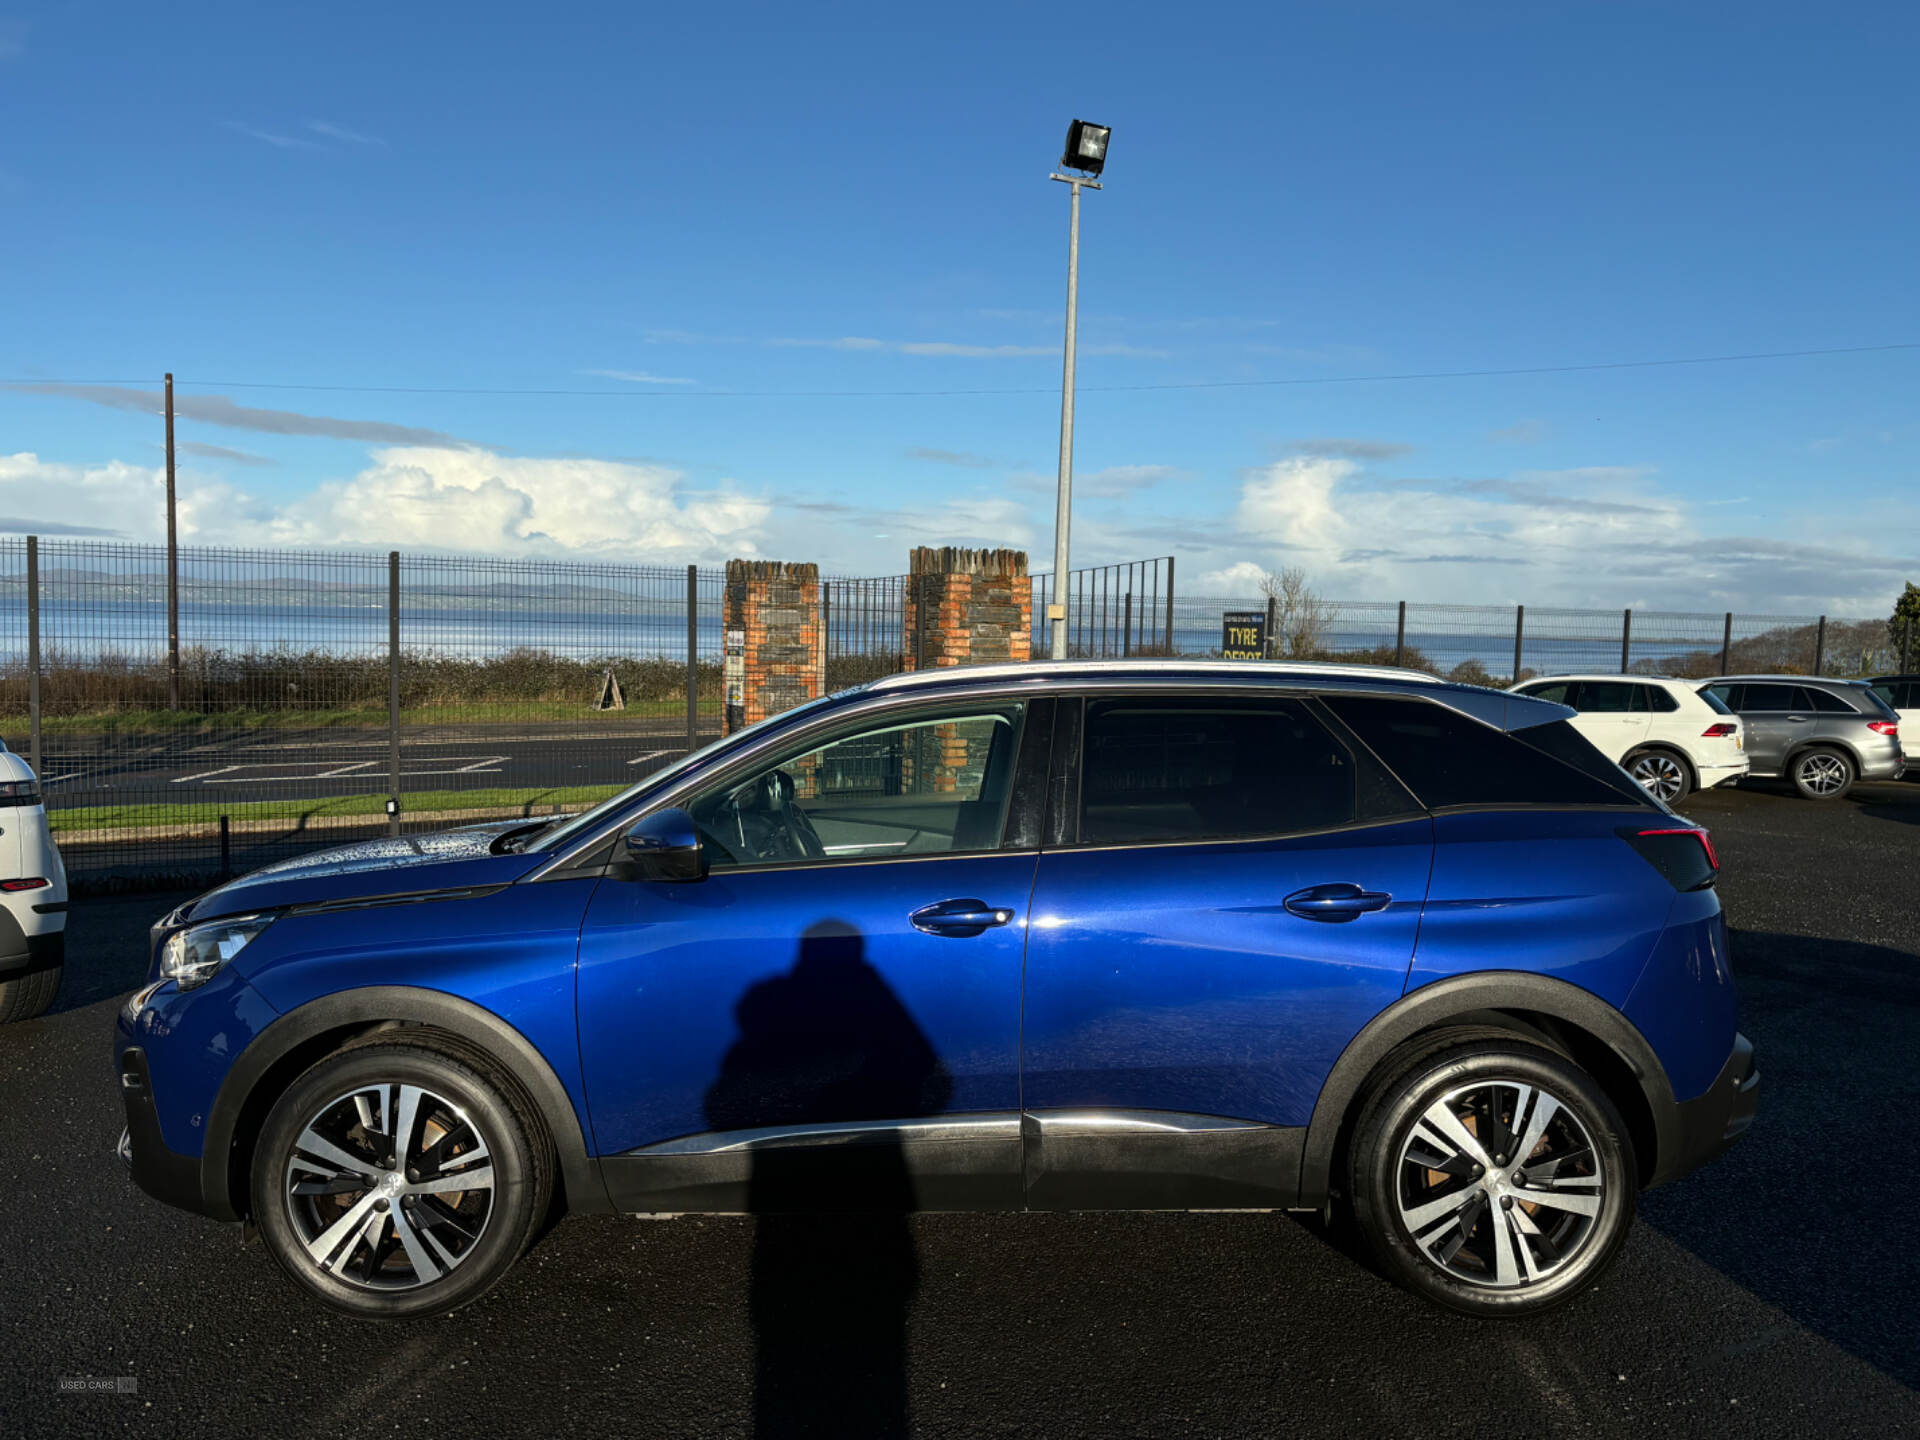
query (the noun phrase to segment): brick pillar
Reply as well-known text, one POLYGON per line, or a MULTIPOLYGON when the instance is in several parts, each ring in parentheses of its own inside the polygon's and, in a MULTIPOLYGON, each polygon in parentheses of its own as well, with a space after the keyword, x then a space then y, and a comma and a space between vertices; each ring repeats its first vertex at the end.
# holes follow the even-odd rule
POLYGON ((730 733, 824 693, 825 639, 821 619, 821 589, 817 564, 732 560, 727 563, 724 608, 725 733, 730 733))
POLYGON ((911 551, 904 639, 904 669, 916 669, 1030 660, 1032 593, 1025 551, 918 547, 911 551))

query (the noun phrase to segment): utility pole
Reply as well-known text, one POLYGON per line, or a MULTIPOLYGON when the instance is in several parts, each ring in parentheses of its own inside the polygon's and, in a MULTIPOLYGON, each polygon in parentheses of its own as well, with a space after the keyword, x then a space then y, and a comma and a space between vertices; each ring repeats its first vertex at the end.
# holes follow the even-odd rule
POLYGON ((168 705, 170 710, 178 710, 180 703, 180 672, 178 566, 175 444, 173 376, 170 372, 165 375, 165 415, 167 618, 168 642, 168 705))
POLYGON ((1050 178, 1071 185, 1069 256, 1062 405, 1056 505, 1056 530, 1053 563, 1055 580, 1048 610, 1050 659, 1065 660, 1067 649, 1067 630, 1065 588, 1069 567, 1077 324, 1077 275, 1081 188, 1101 189, 1100 183, 1055 173, 1050 178))
POLYGON ((1056 507, 1056 528, 1051 592, 1047 615, 1050 659, 1066 659, 1068 633, 1065 595, 1068 583, 1076 355, 1078 250, 1081 189, 1102 189, 1095 177, 1103 172, 1111 129, 1075 119, 1070 126, 1061 166, 1080 174, 1051 173, 1050 179, 1070 185, 1071 193, 1068 280, 1063 375, 1062 413, 1056 507))

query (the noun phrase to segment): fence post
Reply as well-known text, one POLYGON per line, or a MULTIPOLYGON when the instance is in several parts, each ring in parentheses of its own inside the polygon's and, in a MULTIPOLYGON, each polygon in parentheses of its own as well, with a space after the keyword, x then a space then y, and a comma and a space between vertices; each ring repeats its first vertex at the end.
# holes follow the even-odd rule
POLYGON ((1623 625, 1620 673, 1625 674, 1630 672, 1631 622, 1631 608, 1623 609, 1623 625))
POLYGON ((1278 614, 1277 597, 1269 596, 1267 600, 1266 611, 1264 657, 1268 659, 1276 658, 1279 640, 1278 631, 1278 614))
POLYGON ((1133 593, 1131 588, 1124 593, 1123 608, 1122 651, 1123 657, 1130 657, 1132 642, 1133 608, 1133 593))
POLYGON ((42 757, 42 721, 38 536, 26 537, 26 569, 28 637, 29 762, 36 778, 44 784, 42 757))
POLYGON ((697 747, 698 715, 698 570, 696 564, 687 566, 686 611, 686 678, 685 713, 687 750, 690 755, 697 747))
POLYGON ((165 376, 164 421, 166 488, 166 584, 168 639, 168 708, 177 712, 180 702, 179 602, 173 376, 169 371, 165 376))
POLYGON ((1166 648, 1169 654, 1174 653, 1174 557, 1168 556, 1167 561, 1165 639, 1166 648))
POLYGON ((1394 663, 1396 667, 1404 667, 1405 659, 1406 615, 1407 606, 1404 600, 1398 603, 1398 614, 1394 663))
POLYGON ((388 763, 389 785, 388 809, 390 834, 397 837, 401 832, 400 716, 401 696, 400 671, 400 552, 389 552, 388 600, 389 618, 388 653, 389 687, 388 763))
POLYGON ((1816 631, 1813 670, 1813 675, 1817 677, 1823 673, 1824 650, 1826 630, 1826 617, 1823 615, 1818 618, 1816 631))
POLYGON ((1513 667, 1511 684, 1519 684, 1521 677, 1524 625, 1524 605, 1517 605, 1516 610, 1513 667))
POLYGON ((1729 673, 1731 639, 1732 635, 1733 612, 1726 612, 1724 621, 1723 642, 1720 658, 1720 674, 1723 676, 1729 673))

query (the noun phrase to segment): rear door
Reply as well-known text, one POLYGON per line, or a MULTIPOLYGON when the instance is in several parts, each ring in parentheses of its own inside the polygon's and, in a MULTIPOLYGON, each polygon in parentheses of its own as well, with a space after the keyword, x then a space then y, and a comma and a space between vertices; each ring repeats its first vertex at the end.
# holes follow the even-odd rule
POLYGON ((1636 694, 1642 687, 1626 681, 1580 681, 1571 687, 1573 698, 1568 701, 1579 713, 1575 728, 1608 758, 1617 762, 1646 739, 1651 717, 1642 701, 1636 705, 1636 694))
POLYGON ((1354 1033, 1402 992, 1432 862, 1432 823, 1399 785, 1312 700, 1264 695, 1137 693, 1063 701, 1048 827, 1036 879, 1026 960, 1022 1066, 1028 1205, 1040 1209, 1287 1204, 1296 1190, 1300 1140, 1325 1076, 1354 1033))

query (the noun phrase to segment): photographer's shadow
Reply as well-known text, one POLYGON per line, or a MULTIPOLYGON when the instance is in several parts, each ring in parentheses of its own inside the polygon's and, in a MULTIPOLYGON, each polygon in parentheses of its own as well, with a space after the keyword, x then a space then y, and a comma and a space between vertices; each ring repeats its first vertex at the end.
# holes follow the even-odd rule
MULTIPOLYGON (((908 1428, 906 1326, 919 1276, 907 1215, 914 1205, 913 1185, 898 1135, 885 1129, 828 1146, 771 1143, 753 1149, 748 1206, 756 1216, 749 1304, 757 1342, 755 1435, 828 1434, 844 1436, 900 1434, 908 1428)), ((866 962, 864 940, 852 926, 829 920, 807 930, 790 971, 751 986, 735 1006, 739 1034, 706 1098, 707 1123, 715 1131, 899 1120, 944 1110, 951 1083, 925 1035, 877 971, 866 962)))

